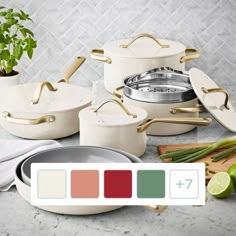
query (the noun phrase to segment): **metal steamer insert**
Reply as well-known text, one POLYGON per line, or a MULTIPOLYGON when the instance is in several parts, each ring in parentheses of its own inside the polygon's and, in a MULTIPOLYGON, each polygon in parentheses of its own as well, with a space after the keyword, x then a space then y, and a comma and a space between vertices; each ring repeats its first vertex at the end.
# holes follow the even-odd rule
POLYGON ((188 101, 196 98, 196 94, 195 94, 189 81, 189 77, 187 73, 173 69, 169 67, 163 67, 159 68, 156 68, 140 74, 131 76, 124 80, 124 91, 125 95, 131 98, 136 100, 157 103, 175 103, 188 101))

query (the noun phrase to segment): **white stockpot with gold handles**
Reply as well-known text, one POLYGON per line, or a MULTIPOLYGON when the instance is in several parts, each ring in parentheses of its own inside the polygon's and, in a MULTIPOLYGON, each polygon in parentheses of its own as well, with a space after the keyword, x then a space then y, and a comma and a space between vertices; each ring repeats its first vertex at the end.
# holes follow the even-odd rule
POLYGON ((143 33, 131 39, 126 39, 113 41, 109 42, 104 45, 103 49, 93 49, 91 52, 91 58, 100 61, 104 63, 104 83, 106 90, 112 93, 114 89, 122 85, 124 78, 130 75, 138 73, 158 67, 167 66, 174 68, 178 70, 185 70, 185 62, 198 58, 200 56, 199 52, 195 49, 191 48, 186 48, 186 46, 179 42, 163 39, 158 39, 153 36, 149 34, 143 33))
POLYGON ((132 154, 138 156, 144 154, 146 147, 146 129, 151 125, 158 122, 182 124, 207 125, 211 122, 211 119, 205 118, 181 118, 165 117, 161 118, 147 119, 147 112, 143 109, 139 107, 130 105, 125 106, 119 101, 114 99, 110 99, 96 108, 88 107, 79 112, 80 126, 80 145, 87 145, 105 147, 118 149, 132 154))

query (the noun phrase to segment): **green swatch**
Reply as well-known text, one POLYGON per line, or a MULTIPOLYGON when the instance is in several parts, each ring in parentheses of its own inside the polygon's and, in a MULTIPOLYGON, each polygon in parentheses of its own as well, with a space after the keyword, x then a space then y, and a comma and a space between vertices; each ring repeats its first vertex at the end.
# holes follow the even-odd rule
POLYGON ((164 198, 165 196, 165 171, 161 170, 139 170, 137 174, 137 187, 138 185, 137 192, 138 198, 164 198))

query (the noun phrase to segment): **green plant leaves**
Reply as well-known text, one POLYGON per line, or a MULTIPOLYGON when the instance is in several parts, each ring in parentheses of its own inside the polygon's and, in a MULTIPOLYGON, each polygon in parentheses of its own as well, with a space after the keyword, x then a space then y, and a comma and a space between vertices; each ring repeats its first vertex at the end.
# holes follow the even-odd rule
POLYGON ((0 70, 5 74, 11 73, 13 69, 21 58, 25 52, 30 59, 32 58, 34 50, 37 46, 37 42, 34 38, 33 39, 34 35, 32 31, 24 26, 24 22, 29 21, 33 21, 28 14, 21 10, 19 11, 15 11, 12 9, 7 9, 0 5, 0 70))
POLYGON ((16 45, 18 46, 15 46, 13 50, 13 54, 18 61, 21 57, 23 53, 23 47, 20 45, 16 45))

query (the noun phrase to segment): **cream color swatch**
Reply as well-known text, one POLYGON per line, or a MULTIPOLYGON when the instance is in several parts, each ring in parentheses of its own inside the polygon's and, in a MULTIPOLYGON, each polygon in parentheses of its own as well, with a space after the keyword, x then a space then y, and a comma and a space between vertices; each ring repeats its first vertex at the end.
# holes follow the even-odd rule
POLYGON ((65 198, 66 196, 66 171, 64 170, 39 170, 38 173, 38 197, 41 198, 54 198, 56 199, 61 198, 65 198))

